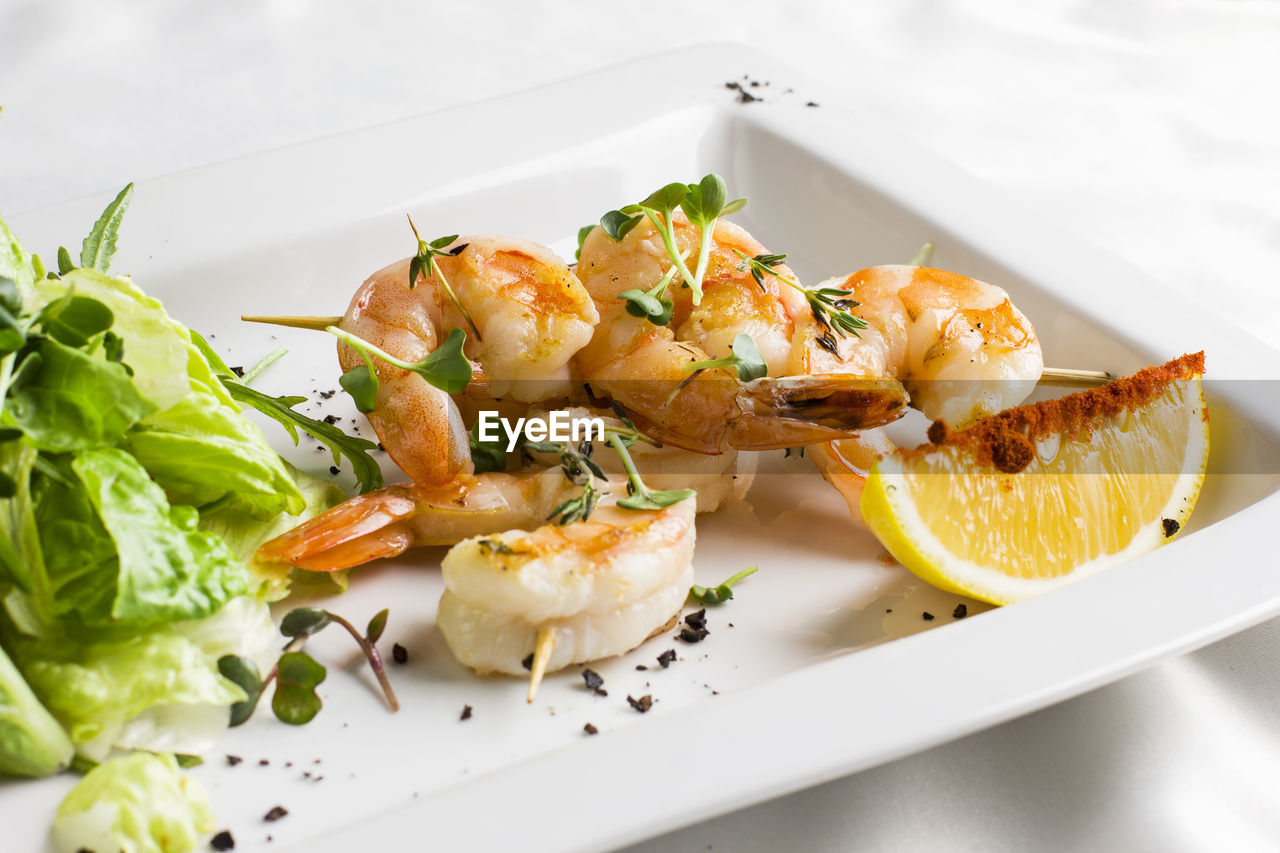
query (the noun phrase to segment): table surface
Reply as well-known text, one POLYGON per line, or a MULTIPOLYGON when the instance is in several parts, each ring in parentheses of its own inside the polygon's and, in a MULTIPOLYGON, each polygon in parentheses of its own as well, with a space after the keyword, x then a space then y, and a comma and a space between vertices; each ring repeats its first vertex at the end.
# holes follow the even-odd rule
MULTIPOLYGON (((757 0, 647 3, 643 8, 578 0, 555 3, 304 2, 300 0, 223 0, 213 3, 3 0, 0 11, 0 208, 11 214, 213 161, 502 94, 672 48, 709 41, 736 41, 776 53, 858 104, 874 109, 967 169, 1224 314, 1262 339, 1280 347, 1280 127, 1275 84, 1280 78, 1280 4, 1213 0, 1022 3, 948 0, 774 3, 757 0)), ((1068 702, 890 764, 651 840, 631 851, 918 849, 1274 849, 1280 819, 1280 619, 1068 702)))

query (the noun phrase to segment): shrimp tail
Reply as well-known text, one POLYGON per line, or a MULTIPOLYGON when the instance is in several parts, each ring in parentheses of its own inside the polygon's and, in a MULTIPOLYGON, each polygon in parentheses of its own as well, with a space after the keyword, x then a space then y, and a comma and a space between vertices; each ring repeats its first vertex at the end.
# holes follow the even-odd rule
POLYGON ((256 554, 258 559, 270 562, 281 562, 312 571, 334 571, 351 567, 379 558, 398 555, 415 544, 415 534, 406 521, 418 511, 419 505, 409 487, 392 486, 355 497, 263 544, 256 554))
POLYGON ((729 424, 729 444, 743 449, 766 450, 812 444, 844 438, 853 431, 882 426, 896 420, 905 413, 909 397, 902 384, 895 380, 834 375, 810 375, 786 377, 765 377, 745 384, 737 398, 742 415, 729 424))

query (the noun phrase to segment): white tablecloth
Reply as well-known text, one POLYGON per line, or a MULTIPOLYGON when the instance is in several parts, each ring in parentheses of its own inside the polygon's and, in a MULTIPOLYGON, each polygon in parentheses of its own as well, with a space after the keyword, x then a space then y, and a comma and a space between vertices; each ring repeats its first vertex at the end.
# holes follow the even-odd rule
MULTIPOLYGON (((931 0, 778 4, 760 0, 610 4, 585 0, 554 3, 306 2, 302 0, 223 0, 201 3, 2 0, 0 15, 0 208, 11 214, 163 173, 540 84, 673 47, 713 40, 743 42, 774 53, 891 118, 958 163, 1210 306, 1280 347, 1280 4, 1240 0, 1054 0, 1040 3, 931 0)), ((895 763, 656 839, 636 851, 918 849, 1276 849, 1280 835, 1280 620, 1050 709, 895 763)))

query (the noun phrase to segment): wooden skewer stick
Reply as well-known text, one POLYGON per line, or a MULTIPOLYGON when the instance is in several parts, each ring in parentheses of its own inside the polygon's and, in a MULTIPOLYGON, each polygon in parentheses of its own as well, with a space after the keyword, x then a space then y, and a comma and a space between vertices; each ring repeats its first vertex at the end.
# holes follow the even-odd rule
POLYGON ((1104 385, 1116 378, 1110 373, 1103 371, 1051 368, 1045 366, 1038 383, 1042 385, 1076 387, 1080 386, 1089 387, 1096 387, 1104 385))
POLYGON ((343 316, 269 316, 241 315, 241 321, 251 322, 322 331, 331 326, 337 326, 343 321, 343 316))
POLYGON ((555 633, 553 628, 539 628, 531 669, 530 683, 527 698, 527 703, 532 703, 535 698, 538 688, 545 674, 550 658, 555 646, 555 633))
MULTIPOLYGON (((1039 384, 1055 386, 1080 387, 1093 387, 1105 385, 1115 377, 1104 371, 1051 368, 1047 367, 1043 369, 1039 384)), ((274 316, 242 315, 242 321, 314 330, 323 330, 331 326, 339 325, 344 317, 338 316, 274 316)))

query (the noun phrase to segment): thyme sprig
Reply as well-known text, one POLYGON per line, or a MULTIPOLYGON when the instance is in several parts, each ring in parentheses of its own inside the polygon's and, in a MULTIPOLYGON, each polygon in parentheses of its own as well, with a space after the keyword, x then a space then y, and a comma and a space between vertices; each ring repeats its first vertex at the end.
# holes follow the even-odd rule
POLYGON ((760 287, 764 288, 764 276, 771 276, 786 284, 804 295, 812 315, 825 332, 818 339, 818 343, 831 352, 835 352, 836 342, 831 332, 842 337, 849 333, 860 338, 859 330, 869 328, 864 320, 850 313, 850 309, 858 307, 860 303, 850 298, 848 292, 837 288, 806 288, 798 282, 778 272, 775 268, 787 259, 785 254, 761 254, 753 257, 735 248, 735 252, 743 259, 737 269, 744 271, 749 269, 753 278, 760 287))

